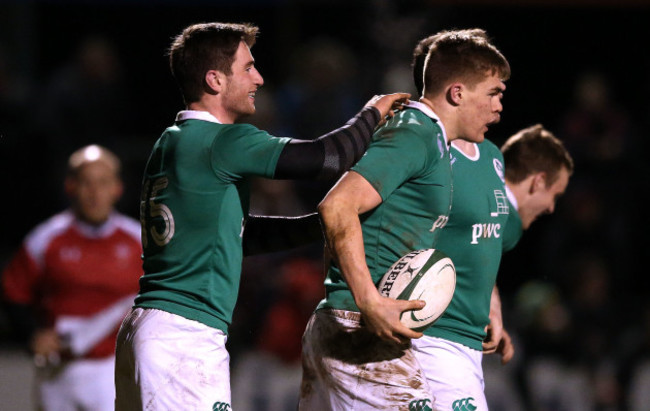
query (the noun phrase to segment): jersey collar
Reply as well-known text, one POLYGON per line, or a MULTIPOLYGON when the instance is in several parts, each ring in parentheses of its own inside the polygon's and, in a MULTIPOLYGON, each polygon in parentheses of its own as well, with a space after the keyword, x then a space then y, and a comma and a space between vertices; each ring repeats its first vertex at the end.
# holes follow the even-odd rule
POLYGON ((176 122, 178 122, 191 119, 211 122, 219 124, 222 124, 218 119, 207 111, 189 110, 183 110, 177 113, 176 122))
POLYGON ((88 238, 104 238, 108 237, 114 233, 118 227, 115 218, 115 214, 111 213, 106 221, 98 226, 91 225, 75 217, 74 225, 77 230, 83 235, 88 238))
POLYGON ((443 137, 446 144, 449 145, 449 142, 447 138, 446 131, 444 125, 438 116, 434 113, 430 107, 423 103, 416 101, 408 101, 410 102, 404 106, 419 110, 429 117, 433 119, 440 127, 442 131, 443 137))
POLYGON ((478 145, 475 143, 471 143, 474 145, 475 151, 475 155, 471 156, 466 153, 460 148, 456 145, 456 140, 455 140, 451 142, 451 146, 457 151, 459 152, 465 157, 471 161, 478 161, 480 158, 480 153, 478 145))
POLYGON ((514 206, 515 210, 519 211, 518 210, 518 204, 517 200, 515 196, 506 183, 505 187, 506 191, 506 194, 511 204, 514 206))

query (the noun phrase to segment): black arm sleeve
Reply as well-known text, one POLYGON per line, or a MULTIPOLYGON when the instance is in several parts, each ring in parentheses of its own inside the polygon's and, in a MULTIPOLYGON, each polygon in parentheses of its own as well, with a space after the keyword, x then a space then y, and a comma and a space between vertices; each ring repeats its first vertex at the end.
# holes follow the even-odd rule
POLYGON ((288 217, 250 216, 247 220, 243 237, 243 251, 245 256, 285 250, 317 242, 323 240, 318 214, 315 213, 298 217, 288 217))
POLYGON ((340 176, 357 162, 365 152, 371 140, 375 128, 380 122, 380 111, 373 107, 366 107, 342 127, 311 141, 305 140, 292 140, 284 148, 279 157, 274 176, 277 179, 308 179, 331 180, 340 176))

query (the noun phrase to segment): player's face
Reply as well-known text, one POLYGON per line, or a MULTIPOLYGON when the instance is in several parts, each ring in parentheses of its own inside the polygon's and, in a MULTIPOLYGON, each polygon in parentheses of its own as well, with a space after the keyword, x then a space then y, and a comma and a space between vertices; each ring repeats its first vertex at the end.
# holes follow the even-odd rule
POLYGON ((103 161, 97 161, 83 165, 75 177, 69 177, 66 182, 66 190, 72 201, 76 213, 79 218, 91 224, 97 225, 106 221, 113 209, 114 205, 122 194, 122 185, 114 169, 103 161))
POLYGON ((505 87, 504 82, 499 78, 497 74, 491 74, 472 88, 465 88, 463 94, 463 98, 459 108, 461 113, 459 138, 469 141, 479 143, 483 141, 489 125, 500 122, 500 114, 503 108, 501 101, 505 87))
POLYGON ((549 214, 554 212, 557 199, 565 192, 569 179, 569 174, 566 168, 563 167, 560 171, 557 180, 548 187, 543 183, 540 188, 533 191, 528 201, 519 210, 523 228, 528 229, 533 222, 542 214, 549 214))
POLYGON ((254 66, 254 61, 250 49, 244 42, 240 42, 231 69, 232 73, 226 77, 226 81, 222 97, 223 105, 230 118, 234 121, 241 117, 253 114, 255 113, 255 94, 258 88, 263 85, 263 78, 254 66))

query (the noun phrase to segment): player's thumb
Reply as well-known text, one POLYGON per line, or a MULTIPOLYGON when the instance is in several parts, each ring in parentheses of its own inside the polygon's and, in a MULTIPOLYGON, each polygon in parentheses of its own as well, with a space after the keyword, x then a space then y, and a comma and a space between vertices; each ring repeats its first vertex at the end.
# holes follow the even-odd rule
POLYGON ((414 310, 419 310, 425 307, 426 303, 425 301, 421 300, 411 300, 407 301, 404 301, 404 306, 403 311, 414 310))

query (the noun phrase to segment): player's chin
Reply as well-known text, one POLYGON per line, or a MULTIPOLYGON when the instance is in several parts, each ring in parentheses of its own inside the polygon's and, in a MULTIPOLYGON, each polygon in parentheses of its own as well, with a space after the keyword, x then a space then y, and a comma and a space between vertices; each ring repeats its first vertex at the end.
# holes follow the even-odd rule
POLYGON ((110 212, 98 211, 92 210, 94 211, 87 211, 79 213, 78 216, 79 218, 89 224, 97 226, 102 224, 107 221, 110 214, 110 212))
POLYGON ((256 113, 256 109, 254 105, 251 105, 251 106, 243 110, 240 110, 238 114, 237 118, 240 119, 246 118, 256 113))
POLYGON ((472 137, 470 141, 474 142, 475 143, 482 143, 485 139, 485 131, 487 131, 487 128, 483 131, 477 133, 473 136, 472 137))

